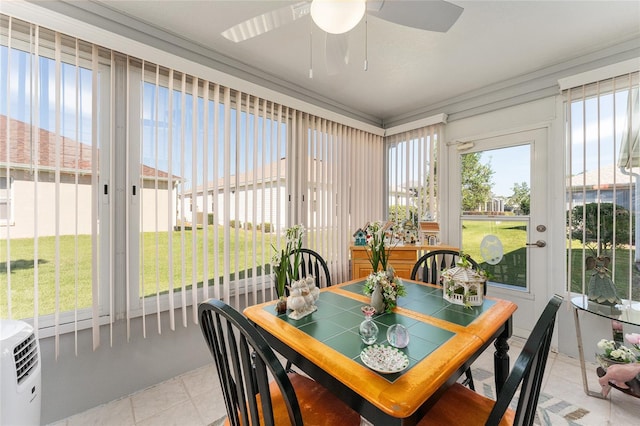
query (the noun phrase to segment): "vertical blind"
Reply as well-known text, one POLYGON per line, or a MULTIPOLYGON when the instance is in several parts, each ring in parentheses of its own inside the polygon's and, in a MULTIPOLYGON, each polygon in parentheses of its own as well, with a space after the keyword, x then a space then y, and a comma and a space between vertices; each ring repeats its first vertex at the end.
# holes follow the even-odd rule
POLYGON ((639 207, 638 178, 640 174, 640 145, 637 132, 640 128, 640 112, 638 96, 639 73, 635 72, 607 80, 568 89, 564 93, 566 103, 567 181, 566 187, 568 283, 568 291, 587 294, 593 259, 600 257, 606 266, 621 299, 640 301, 640 274, 637 267, 640 263, 640 253, 636 250, 639 228, 639 207))
POLYGON ((438 220, 438 184, 436 171, 437 167, 437 145, 442 129, 442 124, 437 124, 387 137, 386 143, 388 176, 387 175, 389 217, 397 223, 407 220, 412 220, 416 226, 419 220, 438 220))
POLYGON ((109 323, 111 345, 115 321, 124 318, 130 339, 134 331, 162 333, 162 313, 167 312, 170 330, 198 323, 194 307, 205 298, 220 297, 238 308, 275 297, 269 262, 287 227, 301 222, 308 230, 304 244, 322 254, 330 266, 334 282, 349 279, 348 247, 354 228, 383 214, 384 138, 183 72, 110 50, 1 14, 0 178, 4 178, 1 198, 14 220, 1 222, 0 231, 5 239, 0 251, 5 270, 0 270, 0 315, 4 318, 27 319, 58 340, 61 333, 92 327, 94 349, 100 344, 100 327, 109 323), (139 319, 142 327, 131 327, 139 319))
POLYGON ((372 218, 382 218, 382 185, 384 173, 383 158, 383 141, 382 137, 300 112, 296 112, 296 122, 301 124, 300 144, 294 144, 297 148, 296 175, 301 178, 295 180, 300 187, 296 193, 301 195, 297 216, 299 222, 307 227, 306 245, 322 255, 327 263, 333 282, 342 282, 350 279, 350 271, 348 262, 349 252, 348 248, 354 231, 372 218))

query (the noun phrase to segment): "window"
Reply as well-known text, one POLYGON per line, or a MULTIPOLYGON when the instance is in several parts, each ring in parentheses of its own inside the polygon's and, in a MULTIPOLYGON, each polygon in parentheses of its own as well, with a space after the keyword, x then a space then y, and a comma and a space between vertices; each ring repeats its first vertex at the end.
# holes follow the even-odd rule
POLYGON ((0 154, 0 172, 3 176, 0 201, 5 219, 10 216, 13 226, 0 228, 1 237, 8 240, 0 249, 0 256, 5 267, 1 272, 0 318, 31 319, 37 329, 53 334, 83 326, 97 326, 101 316, 108 315, 109 261, 97 253, 109 253, 110 218, 108 206, 109 180, 109 140, 110 58, 106 52, 91 44, 0 14, 3 35, 0 50, 0 117, 2 121, 2 148, 9 147, 0 154), (88 325, 80 325, 88 319, 88 325))
POLYGON ((638 86, 639 74, 636 72, 608 80, 569 89, 565 91, 566 106, 567 176, 566 192, 568 269, 569 273, 568 290, 587 294, 590 290, 590 278, 593 274, 595 259, 600 258, 615 285, 617 294, 620 299, 640 301, 640 274, 637 267, 640 263, 640 254, 636 248, 640 226, 638 183, 640 172, 640 145, 638 141, 638 131, 640 127, 640 109, 638 103, 638 86))
POLYGON ((12 200, 13 198, 13 177, 0 177, 0 225, 10 226, 14 225, 14 208, 12 200))

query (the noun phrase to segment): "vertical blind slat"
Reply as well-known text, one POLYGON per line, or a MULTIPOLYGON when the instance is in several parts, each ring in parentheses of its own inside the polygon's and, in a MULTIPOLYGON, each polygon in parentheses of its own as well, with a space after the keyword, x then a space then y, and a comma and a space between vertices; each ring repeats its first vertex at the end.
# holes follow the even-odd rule
POLYGON ((98 96, 97 96, 99 84, 98 74, 96 71, 98 68, 98 46, 92 45, 92 73, 91 124, 91 164, 92 186, 91 238, 92 246, 92 271, 91 275, 92 279, 92 338, 94 351, 100 344, 99 319, 99 270, 99 253, 97 249, 99 245, 98 231, 99 217, 99 213, 101 202, 99 189, 100 185, 98 169, 99 160, 98 139, 98 96))
MULTIPOLYGON (((192 262, 192 274, 191 279, 192 289, 197 291, 191 291, 192 299, 190 305, 196 307, 198 303, 197 293, 198 269, 197 261, 198 259, 197 241, 198 219, 198 212, 197 193, 198 179, 197 175, 198 171, 198 125, 198 99, 199 79, 194 77, 192 81, 192 106, 191 157, 192 179, 191 189, 192 209, 191 238, 192 242, 191 252, 192 262)), ((192 319, 194 324, 197 324, 197 309, 192 309, 192 319)), ((183 319, 183 326, 187 328, 186 313, 186 307, 185 305, 183 319)), ((183 287, 183 292, 186 292, 186 287, 183 287)))
MULTIPOLYGON (((203 265, 202 274, 203 300, 209 299, 209 287, 208 283, 209 271, 208 239, 209 233, 209 182, 209 170, 208 166, 209 160, 209 92, 209 80, 203 80, 203 104, 202 125, 203 129, 202 140, 202 146, 203 150, 202 155, 203 167, 202 178, 203 186, 202 190, 203 198, 203 220, 202 255, 203 265)), ((198 318, 195 314, 195 323, 198 324, 198 318)), ((215 226, 215 222, 212 224, 215 226)))
MULTIPOLYGON (((13 211, 11 192, 11 185, 10 150, 6 148, 5 164, 5 177, 6 181, 5 194, 5 199, 7 200, 6 233, 7 237, 5 242, 6 252, 6 260, 5 258, 7 281, 7 293, 6 297, 7 303, 7 319, 13 319, 12 304, 12 284, 11 277, 12 273, 11 250, 11 227, 10 221, 14 220, 12 211, 13 211)), ((11 55, 12 45, 12 36, 13 18, 9 16, 7 28, 7 69, 11 71, 12 61, 11 55)), ((12 124, 10 119, 12 111, 11 108, 10 96, 5 96, 5 108, 7 112, 7 117, 5 129, 5 135, 7 143, 10 141, 11 129, 12 124)), ((6 72, 6 80, 5 93, 9 93, 12 86, 11 72, 6 72)))
POLYGON ((34 25, 30 25, 30 31, 33 30, 32 44, 34 50, 31 59, 32 78, 31 82, 35 100, 32 102, 31 117, 30 135, 33 142, 31 148, 34 158, 33 163, 34 167, 34 329, 39 330, 39 225, 38 221, 39 215, 39 174, 40 136, 39 127, 40 123, 39 116, 39 111, 40 105, 39 100, 40 94, 39 73, 40 69, 38 60, 39 54, 39 27, 34 25))

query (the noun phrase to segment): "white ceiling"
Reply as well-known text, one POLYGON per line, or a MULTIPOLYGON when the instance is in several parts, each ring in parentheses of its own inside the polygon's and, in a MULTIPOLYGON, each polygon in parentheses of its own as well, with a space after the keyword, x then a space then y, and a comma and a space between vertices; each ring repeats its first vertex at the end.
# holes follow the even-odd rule
POLYGON ((95 1, 113 10, 202 46, 241 64, 263 78, 286 84, 307 95, 371 118, 383 124, 469 95, 483 92, 507 82, 567 63, 625 42, 640 41, 640 1, 450 1, 464 8, 462 15, 447 33, 438 33, 404 27, 372 17, 368 18, 368 71, 363 70, 365 46, 363 21, 348 34, 351 61, 337 72, 326 69, 322 46, 323 34, 307 17, 238 44, 221 37, 221 32, 234 24, 281 6, 297 2, 275 1, 138 1, 95 1), (309 78, 310 58, 310 31, 313 35, 313 78, 309 78))

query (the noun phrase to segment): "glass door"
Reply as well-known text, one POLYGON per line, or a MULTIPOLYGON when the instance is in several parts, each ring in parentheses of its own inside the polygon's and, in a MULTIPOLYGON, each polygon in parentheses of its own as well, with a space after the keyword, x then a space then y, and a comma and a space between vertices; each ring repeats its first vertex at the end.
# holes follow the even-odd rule
POLYGON ((460 182, 459 215, 460 248, 475 260, 489 275, 489 295, 514 301, 519 307, 514 319, 514 334, 526 336, 532 325, 532 321, 543 307, 548 293, 546 280, 536 280, 536 272, 545 270, 547 237, 546 210, 545 204, 546 172, 544 159, 546 155, 546 128, 480 139, 452 146, 459 165, 456 178, 460 182))

